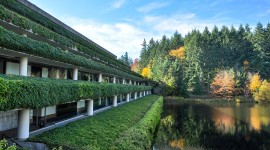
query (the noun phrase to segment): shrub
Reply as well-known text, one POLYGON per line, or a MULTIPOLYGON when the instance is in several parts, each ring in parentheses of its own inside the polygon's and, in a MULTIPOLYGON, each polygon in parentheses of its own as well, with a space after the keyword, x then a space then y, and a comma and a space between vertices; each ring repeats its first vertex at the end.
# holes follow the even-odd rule
POLYGON ((154 133, 156 128, 159 123, 161 115, 163 103, 163 99, 161 96, 152 106, 141 120, 131 128, 119 135, 119 137, 116 141, 113 147, 113 149, 121 150, 132 150, 151 149, 154 133))
POLYGON ((12 76, 0 75, 0 111, 23 108, 40 108, 53 105, 86 99, 116 95, 142 91, 151 90, 152 86, 142 86, 128 85, 108 83, 102 83, 83 81, 64 80, 58 79, 39 78, 29 77, 12 76))
MULTIPOLYGON (((62 146, 63 149, 76 149, 81 150, 88 149, 100 149, 102 150, 117 149, 114 145, 115 141, 117 144, 118 138, 122 138, 126 131, 133 134, 125 136, 126 141, 122 141, 127 144, 130 142, 128 137, 136 137, 138 143, 146 143, 151 144, 151 141, 146 141, 149 139, 143 137, 149 137, 148 132, 154 133, 154 127, 153 125, 160 121, 157 120, 161 110, 161 101, 159 96, 154 95, 150 95, 117 107, 103 112, 96 115, 92 117, 81 120, 68 124, 63 127, 54 129, 32 138, 29 140, 33 141, 46 143, 50 147, 57 147, 62 146), (140 133, 137 128, 133 128, 134 124, 136 126, 144 124, 144 129, 140 128, 139 127, 140 133), (157 110, 157 105, 159 105, 160 110, 157 110), (149 128, 149 132, 144 130, 149 128), (156 111, 150 111, 154 109, 154 106, 156 111), (137 135, 133 135, 134 132, 137 135), (143 133, 143 135, 139 134, 143 133)), ((138 146, 133 148, 138 149, 138 146)), ((118 149, 120 149, 125 149, 121 147, 118 149)), ((149 148, 142 148, 144 149, 150 149, 149 148)))
POLYGON ((4 140, 0 140, 0 150, 16 150, 17 149, 15 145, 11 146, 8 146, 8 143, 6 139, 2 139, 4 140))

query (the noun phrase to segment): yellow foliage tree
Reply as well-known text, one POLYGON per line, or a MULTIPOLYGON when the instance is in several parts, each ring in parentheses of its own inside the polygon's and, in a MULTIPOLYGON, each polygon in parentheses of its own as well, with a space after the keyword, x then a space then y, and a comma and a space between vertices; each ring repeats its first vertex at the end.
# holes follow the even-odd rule
POLYGON ((255 74, 251 77, 250 81, 249 88, 252 94, 255 101, 266 101, 266 100, 270 101, 270 85, 268 81, 267 80, 263 80, 263 83, 262 80, 260 78, 259 74, 255 74))
POLYGON ((150 68, 148 67, 144 67, 146 68, 143 68, 142 72, 142 76, 146 78, 149 78, 150 72, 150 68))
POLYGON ((252 93, 257 92, 258 92, 262 82, 258 73, 257 73, 253 75, 250 80, 249 88, 252 93))
POLYGON ((254 93, 253 95, 255 100, 258 101, 270 101, 270 84, 266 81, 268 80, 264 80, 261 84, 258 91, 254 92, 254 93))
POLYGON ((183 46, 179 47, 179 48, 175 50, 171 50, 169 53, 169 55, 180 59, 184 59, 185 57, 185 50, 184 46, 183 46))

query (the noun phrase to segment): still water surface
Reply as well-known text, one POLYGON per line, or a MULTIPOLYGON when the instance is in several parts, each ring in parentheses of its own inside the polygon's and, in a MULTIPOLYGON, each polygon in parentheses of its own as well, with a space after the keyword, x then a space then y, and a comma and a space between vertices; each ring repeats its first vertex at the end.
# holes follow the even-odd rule
POLYGON ((238 104, 230 102, 187 102, 171 100, 165 100, 163 114, 158 131, 154 148, 160 150, 169 149, 249 149, 253 150, 260 149, 270 150, 270 104, 260 104, 242 103, 238 104))

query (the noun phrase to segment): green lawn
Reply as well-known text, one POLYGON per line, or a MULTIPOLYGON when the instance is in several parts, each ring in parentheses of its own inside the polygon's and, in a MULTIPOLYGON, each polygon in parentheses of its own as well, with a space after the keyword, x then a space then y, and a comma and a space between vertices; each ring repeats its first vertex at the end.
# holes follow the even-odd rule
POLYGON ((89 118, 88 118, 71 123, 63 127, 52 130, 40 135, 30 139, 32 141, 47 143, 50 148, 54 147, 63 146, 63 149, 113 149, 112 147, 115 143, 120 134, 125 132, 132 127, 142 119, 147 111, 150 109, 153 103, 160 97, 155 95, 151 95, 128 103, 106 111, 89 118))

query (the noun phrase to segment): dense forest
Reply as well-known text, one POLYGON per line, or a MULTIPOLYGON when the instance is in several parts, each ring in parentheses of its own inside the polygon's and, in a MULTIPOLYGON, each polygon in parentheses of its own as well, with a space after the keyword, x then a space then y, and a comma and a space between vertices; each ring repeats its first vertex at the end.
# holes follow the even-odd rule
POLYGON ((253 94, 256 92, 259 94, 260 88, 264 83, 267 88, 261 94, 270 93, 269 83, 267 81, 270 77, 270 23, 265 27, 259 22, 253 31, 247 24, 246 26, 240 25, 238 29, 233 26, 229 27, 225 26, 219 28, 215 26, 211 31, 206 27, 202 32, 198 30, 193 30, 183 37, 176 31, 170 39, 164 35, 161 40, 157 40, 151 39, 149 42, 143 41, 139 60, 135 59, 131 67, 132 70, 142 74, 146 78, 150 79, 159 83, 155 89, 155 91, 164 95, 169 95, 188 96, 188 93, 197 94, 211 94, 217 96, 233 96, 253 94))

